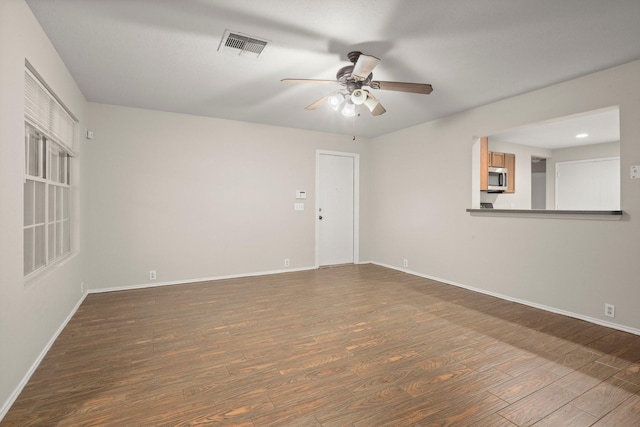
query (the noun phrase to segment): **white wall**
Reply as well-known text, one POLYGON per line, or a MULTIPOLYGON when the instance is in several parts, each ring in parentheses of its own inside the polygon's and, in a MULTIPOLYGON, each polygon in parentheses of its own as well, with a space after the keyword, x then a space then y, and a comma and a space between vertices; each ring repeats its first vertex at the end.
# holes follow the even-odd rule
POLYGON ((74 253, 66 260, 29 281, 23 280, 23 231, 24 123, 24 80, 25 58, 31 63, 56 93, 80 120, 77 128, 82 130, 85 111, 84 98, 31 12, 23 0, 1 0, 0 5, 0 191, 2 198, 0 206, 0 298, 0 420, 16 396, 24 380, 51 340, 81 298, 80 283, 83 278, 82 255, 79 251, 78 233, 80 225, 77 162, 73 167, 74 179, 72 191, 74 199, 74 253))
POLYGON ((414 272, 492 293, 603 322, 609 320, 636 331, 640 330, 640 287, 636 285, 640 276, 640 263, 636 262, 640 245, 640 180, 629 180, 629 165, 640 164, 640 83, 640 61, 629 64, 383 136, 373 141, 371 156, 371 260, 400 269, 404 257, 414 272), (620 221, 604 221, 538 218, 472 216, 464 210, 471 207, 471 145, 473 136, 494 134, 500 130, 605 107, 620 105, 621 137, 621 208, 626 212, 620 221), (616 319, 604 318, 604 302, 616 305, 616 319), (496 254, 502 255, 496 263, 496 254))
POLYGON ((85 142, 83 157, 83 183, 89 190, 86 194, 89 285, 93 290, 149 284, 148 270, 157 270, 157 283, 284 270, 284 258, 290 259, 290 269, 315 267, 315 166, 317 149, 361 153, 360 260, 369 260, 367 237, 369 140, 338 135, 99 104, 89 104, 89 128, 94 131, 95 139, 85 142), (306 190, 308 195, 304 212, 294 212, 295 190, 306 190))

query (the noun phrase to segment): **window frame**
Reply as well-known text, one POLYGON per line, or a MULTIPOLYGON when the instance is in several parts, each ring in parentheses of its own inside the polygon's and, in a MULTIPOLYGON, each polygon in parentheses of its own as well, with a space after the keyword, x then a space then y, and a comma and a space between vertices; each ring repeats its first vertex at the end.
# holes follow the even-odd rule
POLYGON ((76 119, 61 103, 36 73, 27 68, 25 72, 25 110, 24 114, 25 148, 23 199, 23 277, 28 279, 69 256, 73 252, 72 237, 73 219, 71 213, 72 202, 71 189, 71 158, 75 156, 72 150, 76 119))

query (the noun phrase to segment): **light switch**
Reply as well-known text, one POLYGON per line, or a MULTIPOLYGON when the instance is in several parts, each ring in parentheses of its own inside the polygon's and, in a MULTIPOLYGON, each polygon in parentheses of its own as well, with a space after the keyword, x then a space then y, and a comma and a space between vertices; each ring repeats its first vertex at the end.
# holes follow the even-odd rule
POLYGON ((304 203, 295 203, 294 206, 294 210, 297 211, 304 211, 304 203))
POLYGON ((296 199, 305 199, 307 198, 306 191, 298 190, 296 192, 296 199))
POLYGON ((632 165, 630 169, 630 178, 633 179, 640 179, 640 165, 632 165))

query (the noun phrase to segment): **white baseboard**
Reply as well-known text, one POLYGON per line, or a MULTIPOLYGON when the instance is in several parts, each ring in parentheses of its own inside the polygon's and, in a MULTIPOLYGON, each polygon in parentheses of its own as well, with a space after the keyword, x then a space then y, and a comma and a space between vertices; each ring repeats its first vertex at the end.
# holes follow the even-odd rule
POLYGON ((156 287, 177 285, 210 281, 215 281, 248 277, 262 276, 276 274, 312 270, 318 268, 314 266, 302 267, 298 268, 277 270, 230 275, 209 277, 161 282, 152 282, 140 284, 128 285, 106 288, 92 289, 87 292, 93 294, 119 291, 140 289, 156 287))
POLYGON ((1 422, 28 382, 58 337, 67 325, 84 301, 88 293, 85 292, 53 335, 45 347, 33 363, 28 371, 10 396, 3 404, 0 408, 0 422, 1 422))
POLYGON ((640 329, 633 328, 615 323, 587 316, 532 302, 488 291, 448 280, 420 273, 407 269, 381 263, 373 262, 373 264, 399 271, 416 276, 436 281, 494 297, 550 312, 574 318, 618 330, 630 333, 636 335, 640 335, 640 329))

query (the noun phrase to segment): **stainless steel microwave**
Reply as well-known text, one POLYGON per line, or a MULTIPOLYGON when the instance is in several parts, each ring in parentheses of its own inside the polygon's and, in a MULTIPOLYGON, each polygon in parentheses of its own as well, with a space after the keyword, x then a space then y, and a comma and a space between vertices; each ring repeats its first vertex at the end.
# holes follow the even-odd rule
POLYGON ((487 189, 491 192, 502 192, 507 190, 507 168, 502 168, 488 167, 488 185, 487 189))

